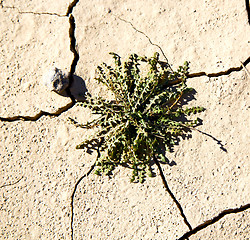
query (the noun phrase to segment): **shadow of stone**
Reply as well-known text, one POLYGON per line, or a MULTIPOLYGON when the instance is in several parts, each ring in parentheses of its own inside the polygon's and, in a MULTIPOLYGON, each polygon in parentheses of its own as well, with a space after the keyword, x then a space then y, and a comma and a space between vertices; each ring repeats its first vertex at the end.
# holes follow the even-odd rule
MULTIPOLYGON (((74 98, 76 101, 81 102, 85 100, 85 95, 88 90, 87 90, 85 82, 82 78, 76 75, 73 75, 73 81, 69 89, 71 94, 74 98)), ((58 95, 60 95, 66 97, 70 97, 66 90, 63 91, 63 92, 58 95)))

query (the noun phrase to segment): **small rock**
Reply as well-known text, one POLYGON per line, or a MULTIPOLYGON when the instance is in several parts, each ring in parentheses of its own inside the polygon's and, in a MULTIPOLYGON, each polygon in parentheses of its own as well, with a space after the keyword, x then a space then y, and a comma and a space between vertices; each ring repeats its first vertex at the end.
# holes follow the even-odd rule
POLYGON ((69 85, 69 74, 55 67, 48 72, 44 75, 43 79, 45 86, 47 86, 50 91, 54 91, 58 93, 62 93, 69 85))

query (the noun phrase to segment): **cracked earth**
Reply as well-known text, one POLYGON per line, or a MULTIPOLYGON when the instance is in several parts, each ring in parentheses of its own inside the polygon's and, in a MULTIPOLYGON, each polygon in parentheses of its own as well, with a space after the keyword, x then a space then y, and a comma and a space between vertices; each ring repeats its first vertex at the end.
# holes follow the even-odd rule
POLYGON ((249 1, 171 1, 160 0, 155 3, 141 0, 137 1, 96 1, 65 1, 9 0, 0 2, 0 48, 1 54, 0 107, 0 236, 4 239, 185 239, 249 239, 250 234, 249 141, 250 134, 249 111, 250 50, 249 45, 249 1), (68 117, 76 118, 81 122, 85 122, 93 117, 89 111, 74 104, 82 100, 86 89, 93 95, 106 95, 104 88, 93 80, 96 66, 102 62, 111 62, 109 52, 113 51, 125 58, 131 53, 150 56, 157 50, 165 62, 164 53, 174 69, 186 60, 190 61, 190 73, 187 81, 190 86, 196 89, 195 101, 190 101, 190 105, 204 106, 207 110, 199 115, 203 122, 193 134, 191 139, 182 141, 167 158, 176 164, 162 165, 156 161, 153 167, 158 174, 153 178, 148 178, 144 184, 130 184, 129 179, 129 172, 122 168, 118 169, 112 178, 95 176, 92 171, 94 162, 98 156, 98 151, 94 151, 90 154, 74 148, 80 141, 88 135, 92 134, 91 130, 77 129, 67 121, 68 117), (42 76, 53 65, 70 72, 70 84, 64 96, 49 91, 42 85, 42 76))

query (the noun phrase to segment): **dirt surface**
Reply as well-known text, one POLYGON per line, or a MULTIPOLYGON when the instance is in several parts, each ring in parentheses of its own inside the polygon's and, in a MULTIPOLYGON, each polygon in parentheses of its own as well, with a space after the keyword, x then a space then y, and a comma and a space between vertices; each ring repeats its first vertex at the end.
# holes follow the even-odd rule
POLYGON ((249 98, 250 64, 250 29, 246 1, 196 1, 148 1, 142 0, 108 1, 67 1, 9 0, 0 2, 0 68, 1 72, 0 87, 0 239, 181 239, 197 240, 202 239, 250 239, 250 187, 250 166, 249 161, 250 145, 249 98), (190 61, 190 73, 198 73, 187 80, 188 86, 195 88, 196 92, 193 100, 188 102, 188 106, 203 106, 207 110, 198 116, 203 120, 197 131, 192 131, 192 138, 181 141, 168 156, 170 164, 153 167, 157 177, 147 179, 143 184, 129 182, 131 172, 123 168, 117 169, 112 177, 100 177, 89 171, 97 156, 97 151, 89 152, 74 149, 84 138, 93 134, 92 130, 79 129, 67 121, 69 116, 83 123, 93 118, 90 111, 74 103, 82 100, 86 91, 94 95, 108 96, 105 89, 94 80, 96 66, 103 62, 111 63, 109 52, 115 52, 126 59, 130 53, 152 56, 156 51, 160 53, 161 60, 169 62, 174 69, 186 61, 190 61), (68 92, 60 95, 48 91, 42 82, 43 76, 53 65, 71 73, 71 84, 68 92), (167 180, 168 190, 163 184, 162 180, 167 180), (212 78, 205 75, 217 72, 212 78))

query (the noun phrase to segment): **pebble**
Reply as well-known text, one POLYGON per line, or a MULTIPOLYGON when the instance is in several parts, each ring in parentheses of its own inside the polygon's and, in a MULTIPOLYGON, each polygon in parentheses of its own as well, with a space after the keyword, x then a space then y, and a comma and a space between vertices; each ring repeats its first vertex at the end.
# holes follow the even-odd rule
POLYGON ((50 91, 54 91, 58 93, 62 93, 69 85, 69 73, 67 73, 55 67, 54 67, 45 74, 43 78, 43 81, 45 85, 50 91))

